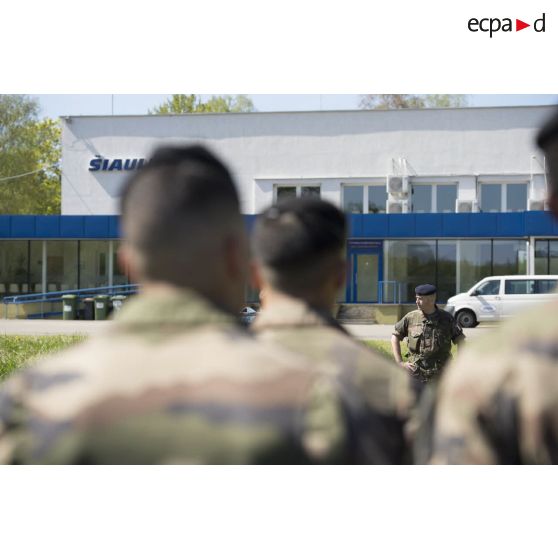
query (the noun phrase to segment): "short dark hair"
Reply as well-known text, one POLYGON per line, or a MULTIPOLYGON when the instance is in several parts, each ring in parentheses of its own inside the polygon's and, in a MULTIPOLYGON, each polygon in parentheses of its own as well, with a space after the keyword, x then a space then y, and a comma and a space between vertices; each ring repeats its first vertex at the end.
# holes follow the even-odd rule
POLYGON ((147 278, 169 281, 173 283, 181 282, 180 275, 184 270, 181 264, 193 260, 193 254, 197 252, 196 243, 201 244, 229 222, 241 220, 238 195, 232 177, 226 166, 214 155, 201 145, 187 146, 170 146, 158 148, 151 157, 148 163, 136 172, 124 185, 121 200, 122 225, 124 236, 142 257, 144 274, 147 278))
POLYGON ((338 258, 341 251, 345 248, 346 236, 346 222, 344 214, 331 203, 316 198, 289 199, 271 207, 258 218, 253 233, 252 244, 254 256, 271 274, 268 278, 275 287, 291 294, 299 294, 311 289, 323 278, 332 257, 338 258))
POLYGON ((553 143, 558 140, 558 110, 556 110, 549 120, 545 123, 539 132, 536 139, 538 146, 542 149, 547 149, 549 145, 553 143))

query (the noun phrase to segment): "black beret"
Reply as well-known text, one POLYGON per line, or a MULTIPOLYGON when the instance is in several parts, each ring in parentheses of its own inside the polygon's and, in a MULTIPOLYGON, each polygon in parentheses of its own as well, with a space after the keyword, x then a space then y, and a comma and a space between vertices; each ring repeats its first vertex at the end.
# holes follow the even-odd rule
POLYGON ((415 288, 415 294, 421 296, 431 295, 436 293, 436 288, 434 285, 428 284, 423 284, 425 285, 420 285, 415 288))

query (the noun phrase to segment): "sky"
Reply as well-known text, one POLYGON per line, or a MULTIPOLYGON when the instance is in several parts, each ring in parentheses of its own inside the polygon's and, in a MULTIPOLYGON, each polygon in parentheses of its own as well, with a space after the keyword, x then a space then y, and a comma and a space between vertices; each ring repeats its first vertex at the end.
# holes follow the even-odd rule
MULTIPOLYGON (((31 95, 39 100, 42 117, 56 118, 63 115, 114 115, 147 114, 148 110, 164 102, 171 94, 115 94, 50 94, 46 95, 31 95)), ((259 94, 250 96, 258 112, 323 110, 351 110, 358 109, 360 95, 352 94, 259 94)), ((516 94, 507 95, 491 94, 466 95, 469 106, 501 106, 558 104, 558 95, 538 95, 516 94)), ((203 98, 210 96, 202 94, 203 98)))

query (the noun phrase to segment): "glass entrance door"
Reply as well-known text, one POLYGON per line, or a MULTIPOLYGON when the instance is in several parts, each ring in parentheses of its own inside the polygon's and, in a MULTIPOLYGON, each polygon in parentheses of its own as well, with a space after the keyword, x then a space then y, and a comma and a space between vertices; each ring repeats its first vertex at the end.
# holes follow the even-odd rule
POLYGON ((382 255, 381 242, 369 242, 364 247, 362 242, 357 246, 349 246, 350 270, 350 280, 348 281, 347 298, 349 302, 356 303, 378 303, 378 288, 382 275, 382 255))
POLYGON ((355 302, 377 302, 378 298, 378 265, 379 256, 376 254, 354 254, 355 264, 355 302))

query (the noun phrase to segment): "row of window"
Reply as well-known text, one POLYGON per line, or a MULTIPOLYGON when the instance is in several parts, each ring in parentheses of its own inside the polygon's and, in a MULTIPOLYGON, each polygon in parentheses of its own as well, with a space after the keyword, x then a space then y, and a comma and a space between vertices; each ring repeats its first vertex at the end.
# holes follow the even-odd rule
POLYGON ((487 240, 401 240, 384 242, 384 279, 397 285, 400 290, 396 298, 393 293, 388 292, 383 295, 387 301, 391 296, 405 302, 414 302, 414 289, 417 284, 431 283, 437 285, 439 302, 446 302, 448 298, 460 292, 466 291, 484 277, 495 275, 518 275, 525 274, 527 270, 527 241, 519 239, 487 240))
POLYGON ((107 240, 98 241, 94 240, 8 240, 0 242, 0 296, 4 296, 40 292, 47 292, 106 286, 110 284, 125 284, 129 281, 126 273, 121 273, 118 268, 116 254, 119 242, 107 240), (113 257, 112 265, 108 265, 111 252, 113 257))
MULTIPOLYGON (((478 186, 478 206, 480 212, 509 212, 526 211, 528 207, 528 183, 504 183, 500 184, 482 183, 478 186)), ((411 186, 409 198, 409 211, 413 213, 455 213, 458 190, 457 184, 416 184, 411 186)), ((388 196, 385 185, 344 185, 342 189, 342 206, 347 213, 385 213, 387 204, 388 196)), ((294 197, 320 197, 321 189, 319 185, 275 185, 275 200, 279 201, 294 197)))

